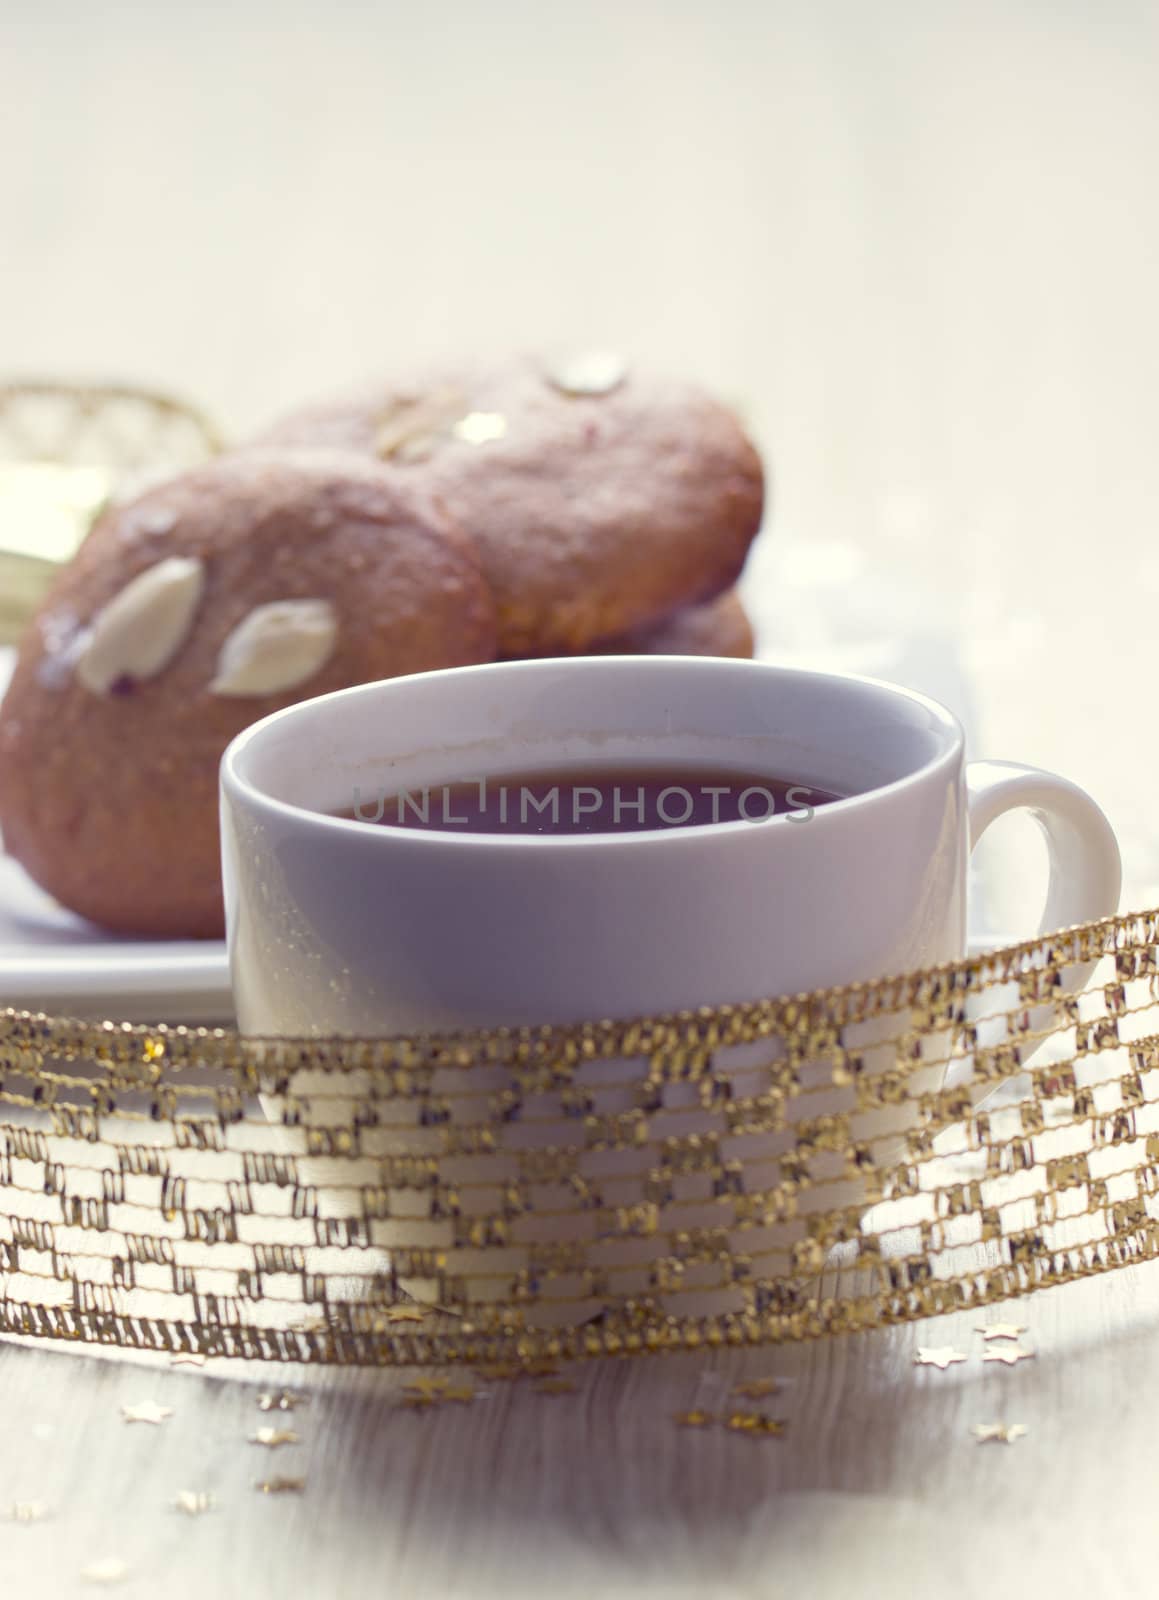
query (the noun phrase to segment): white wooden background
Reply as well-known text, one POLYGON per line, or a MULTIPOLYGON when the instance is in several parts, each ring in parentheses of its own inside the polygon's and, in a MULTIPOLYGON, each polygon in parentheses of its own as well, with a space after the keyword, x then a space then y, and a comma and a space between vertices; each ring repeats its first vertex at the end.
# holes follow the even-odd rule
MULTIPOLYGON (((600 342, 701 375, 743 406, 774 465, 774 516, 747 583, 769 653, 904 677, 945 696, 966 717, 975 751, 1060 767, 1103 800, 1124 840, 1128 905, 1159 903, 1152 647, 1159 567, 1155 376, 1159 368, 1159 10, 1147 0, 801 0, 586 0, 173 3, 0 0, 0 373, 131 377, 183 388, 239 432, 302 396, 435 350, 600 342)), ((391 1378, 331 1376, 297 1420, 306 1442, 271 1457, 247 1442, 260 1375, 156 1370, 75 1353, 0 1347, 0 1502, 47 1500, 53 1521, 0 1528, 3 1592, 72 1595, 88 1562, 115 1555, 132 1566, 123 1592, 342 1600, 373 1596, 755 1596, 1129 1594, 1152 1582, 1153 1398, 1159 1362, 1159 1276, 1142 1268, 1038 1298, 1025 1308, 1037 1359, 1011 1370, 979 1364, 980 1337, 959 1323, 746 1358, 745 1370, 786 1374, 784 1440, 678 1432, 670 1413, 725 1395, 724 1361, 590 1368, 576 1397, 509 1392, 423 1417, 393 1412, 391 1378), (914 1346, 953 1341, 973 1359, 942 1374, 911 1367, 914 1346), (249 1485, 264 1470, 308 1473, 305 1497, 264 1500, 249 1485), (121 1424, 118 1404, 152 1396, 176 1411, 160 1429, 121 1424), (975 1445, 969 1425, 1003 1418, 1031 1428, 1015 1446, 975 1445), (191 1523, 166 1507, 179 1488, 214 1490, 218 1509, 191 1523)), ((1022 836, 1013 823, 989 852, 985 912, 993 926, 1028 927, 1022 836)))

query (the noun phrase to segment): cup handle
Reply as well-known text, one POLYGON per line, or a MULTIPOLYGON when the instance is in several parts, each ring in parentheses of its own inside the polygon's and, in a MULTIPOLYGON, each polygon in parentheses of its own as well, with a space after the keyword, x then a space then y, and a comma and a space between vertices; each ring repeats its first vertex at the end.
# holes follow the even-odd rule
MULTIPOLYGON (((1045 908, 1037 931, 1041 934, 1113 915, 1117 911, 1121 885, 1121 856, 1108 819, 1087 793, 1076 785, 1047 771, 1010 762, 978 761, 966 766, 969 833, 971 851, 989 825, 1008 811, 1021 808, 1029 811, 1044 833, 1049 853, 1050 876, 1045 908)), ((1063 978, 1069 990, 1080 990, 1092 969, 1086 966, 1068 971, 1063 978)))

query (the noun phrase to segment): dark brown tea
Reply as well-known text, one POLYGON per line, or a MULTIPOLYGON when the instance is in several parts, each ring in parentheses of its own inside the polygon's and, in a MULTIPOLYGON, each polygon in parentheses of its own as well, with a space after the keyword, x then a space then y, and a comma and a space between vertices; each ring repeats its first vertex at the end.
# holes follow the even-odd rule
POLYGON ((844 797, 834 792, 782 776, 717 768, 663 768, 608 765, 507 774, 397 792, 353 793, 353 806, 336 814, 374 824, 432 831, 551 835, 641 832, 742 821, 756 824, 781 815, 792 821, 807 821, 816 809, 844 797))

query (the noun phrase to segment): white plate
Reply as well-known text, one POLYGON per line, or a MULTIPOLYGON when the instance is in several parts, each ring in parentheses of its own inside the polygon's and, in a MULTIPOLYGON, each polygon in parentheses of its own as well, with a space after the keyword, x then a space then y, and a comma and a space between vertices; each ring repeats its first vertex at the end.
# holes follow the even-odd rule
POLYGON ((118 939, 75 918, 36 888, 12 859, 0 852, 0 1005, 90 1018, 111 1016, 131 1021, 165 1021, 204 1024, 230 1021, 232 1000, 224 941, 145 941, 118 939))
MULTIPOLYGON (((0 846, 0 1005, 90 1019, 108 1017, 134 1021, 166 1021, 193 1024, 229 1023, 233 1010, 225 946, 223 941, 141 941, 116 938, 75 918, 39 890, 0 846)), ((914 681, 926 691, 954 689, 953 654, 944 643, 930 660, 883 663, 899 680, 914 681)), ((0 697, 6 684, 13 652, 0 649, 0 697)), ((973 943, 973 949, 991 948, 1004 941, 993 935, 973 943)), ((810 664, 841 666, 817 649, 810 664)), ((862 659, 844 663, 851 670, 868 670, 866 662, 862 659)), ((946 697, 957 705, 960 695, 946 697)))
MULTIPOLYGON (((226 1024, 233 1020, 233 1003, 224 941, 141 941, 116 938, 75 918, 36 888, 14 861, 0 850, 0 1005, 90 1019, 109 1017, 131 1021, 163 1021, 190 1024, 226 1024)), ((989 937, 970 942, 973 952, 1005 942, 989 937)))
MULTIPOLYGON (((160 1021, 193 1024, 223 1024, 232 1021, 233 1006, 224 941, 132 941, 105 934, 67 913, 36 888, 11 858, 0 852, 0 1005, 90 1019, 109 1017, 132 1021, 160 1021)), ((971 942, 975 950, 997 943, 989 939, 971 942)))

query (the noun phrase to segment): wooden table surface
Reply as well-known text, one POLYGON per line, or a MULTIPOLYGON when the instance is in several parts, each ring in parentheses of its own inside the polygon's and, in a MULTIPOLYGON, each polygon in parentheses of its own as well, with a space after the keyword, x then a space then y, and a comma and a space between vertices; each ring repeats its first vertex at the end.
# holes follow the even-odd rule
POLYGON ((542 1395, 533 1381, 479 1383, 477 1400, 417 1412, 400 1407, 402 1375, 183 1369, 15 1346, 0 1348, 0 1501, 43 1502, 52 1518, 0 1529, 0 1573, 7 1593, 91 1593, 77 1575, 105 1559, 126 1564, 125 1595, 361 1597, 374 1595, 504 1597, 775 1596, 846 1597, 1140 1594, 1153 1585, 1154 1377, 1159 1346, 1159 1277, 1130 1268, 1112 1280, 1071 1285, 991 1313, 1029 1326, 1021 1344, 1036 1355, 1014 1367, 980 1361, 985 1345, 971 1316, 732 1358, 665 1357, 576 1367, 574 1393, 542 1395), (775 1374, 782 1392, 760 1406, 788 1423, 779 1439, 678 1426, 675 1415, 692 1408, 726 1412, 735 1381, 775 1374), (291 1382, 309 1404, 273 1422, 298 1432, 301 1443, 268 1450, 248 1438, 272 1419, 255 1402, 277 1382, 291 1382), (951 1345, 970 1358, 943 1371, 913 1365, 918 1344, 951 1345), (146 1401, 173 1409, 158 1426, 124 1423, 119 1407, 146 1401), (1020 1422, 1029 1432, 1011 1444, 975 1441, 972 1426, 1020 1422), (253 1484, 276 1474, 306 1477, 302 1495, 264 1496, 253 1484), (171 1505, 182 1490, 212 1494, 214 1509, 192 1519, 171 1505))
MULTIPOLYGON (((1155 422, 1159 12, 1145 0, 980 3, 591 0, 583 8, 516 0, 431 6, 255 0, 185 7, 0 0, 0 366, 11 375, 120 376, 178 386, 241 432, 288 402, 433 350, 601 342, 699 374, 742 404, 774 465, 774 516, 745 584, 768 654, 900 677, 945 697, 966 719, 975 751, 1059 767, 1097 794, 1121 832, 1128 906, 1159 903, 1151 719, 1159 463, 1155 422)), ((106 1558, 127 1563, 124 1594, 342 1600, 373 1596, 962 1596, 1132 1594, 1150 1585, 1159 1273, 1144 1266, 1038 1296, 1016 1309, 1036 1357, 1013 1368, 980 1364, 981 1340, 966 1318, 744 1357, 604 1364, 577 1371, 574 1395, 497 1384, 471 1405, 406 1412, 391 1374, 179 1370, 79 1351, 0 1345, 0 1506, 43 1500, 51 1519, 0 1526, 3 1593, 87 1594, 81 1570, 106 1558), (781 1439, 677 1428, 676 1411, 721 1408, 740 1372, 783 1377, 781 1439), (251 1443, 261 1389, 290 1381, 311 1398, 290 1420, 302 1442, 271 1453, 251 1443), (917 1344, 954 1344, 971 1359, 942 1372, 912 1365, 917 1344), (173 1408, 161 1426, 123 1423, 118 1407, 147 1399, 173 1408), (277 1472, 308 1478, 303 1496, 260 1496, 253 1480, 277 1472), (212 1492, 216 1508, 190 1520, 169 1505, 181 1489, 212 1492), (1023 1422, 1016 1444, 976 1444, 972 1424, 1023 1422)), ((1028 928, 1035 867, 1014 824, 982 863, 978 911, 993 927, 1028 928)))

